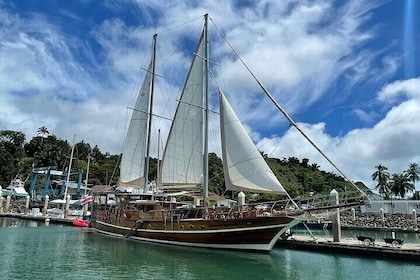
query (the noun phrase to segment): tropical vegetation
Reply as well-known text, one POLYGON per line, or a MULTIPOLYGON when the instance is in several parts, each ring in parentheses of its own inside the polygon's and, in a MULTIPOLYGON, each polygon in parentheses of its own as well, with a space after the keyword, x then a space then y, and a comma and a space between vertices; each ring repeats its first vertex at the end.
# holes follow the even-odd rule
POLYGON ((386 199, 392 199, 392 196, 395 196, 404 199, 408 193, 413 192, 413 199, 420 199, 419 195, 416 191, 415 184, 419 179, 420 169, 417 163, 410 163, 408 169, 400 173, 395 173, 391 176, 389 172, 387 167, 381 164, 375 166, 376 171, 372 175, 372 179, 377 182, 376 187, 379 193, 386 199))
MULTIPOLYGON (((37 135, 27 142, 24 132, 5 130, 0 131, 0 185, 7 186, 13 177, 20 173, 25 178, 28 188, 31 178, 33 169, 43 167, 53 167, 57 170, 66 170, 69 165, 72 144, 51 134, 44 125, 37 130, 37 135)), ((353 189, 349 182, 337 174, 320 170, 320 166, 315 163, 310 163, 309 159, 300 159, 293 157, 279 159, 269 157, 261 152, 269 165, 281 183, 285 186, 292 197, 307 196, 319 194, 326 194, 335 189, 340 192, 353 189)), ((86 142, 82 141, 75 143, 72 171, 76 169, 85 172, 90 161, 89 176, 89 185, 114 185, 118 182, 120 154, 112 155, 107 152, 103 153, 97 145, 93 146, 86 142)), ((381 164, 375 167, 376 171, 372 175, 372 179, 377 182, 376 189, 388 200, 392 195, 402 198, 415 189, 415 182, 419 180, 419 166, 415 163, 411 163, 406 171, 402 174, 389 175, 388 168, 381 164)), ((209 153, 209 159, 210 191, 222 195, 230 196, 225 190, 222 161, 215 153, 209 153)), ((153 158, 150 161, 149 178, 156 178, 157 170, 157 159, 153 158)), ((275 195, 267 195, 253 196, 254 200, 278 199, 275 195)), ((361 182, 356 182, 357 186, 368 194, 372 192, 361 182)), ((42 179, 38 184, 43 184, 42 179)))

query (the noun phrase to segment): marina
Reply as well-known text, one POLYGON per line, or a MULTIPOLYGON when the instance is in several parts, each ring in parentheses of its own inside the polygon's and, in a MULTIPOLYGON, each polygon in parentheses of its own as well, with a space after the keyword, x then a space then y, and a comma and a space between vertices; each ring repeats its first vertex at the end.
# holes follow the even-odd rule
POLYGON ((73 279, 78 278, 87 279, 240 279, 386 279, 417 279, 419 268, 418 262, 395 259, 380 258, 369 256, 354 256, 340 253, 298 250, 276 246, 269 254, 224 251, 151 244, 124 239, 112 238, 97 234, 90 228, 80 228, 52 223, 47 226, 39 221, 0 217, 0 258, 3 264, 0 270, 0 275, 5 279, 73 279))
POLYGON ((412 280, 420 277, 420 203, 418 151, 418 116, 420 79, 410 54, 416 54, 414 1, 356 1, 327 3, 284 1, 216 1, 152 4, 141 1, 120 1, 99 5, 86 1, 81 5, 38 1, 39 5, 0 4, 2 18, 8 19, 0 53, 6 60, 3 110, 0 127, 0 279, 280 279, 307 280, 327 279, 412 280))
MULTIPOLYGON (((334 242, 333 234, 331 230, 325 229, 320 229, 309 231, 303 229, 299 226, 295 226, 292 231, 289 237, 285 239, 280 238, 274 247, 292 250, 298 250, 318 252, 331 252, 339 254, 377 258, 403 259, 411 261, 420 261, 420 235, 417 231, 403 230, 398 231, 397 239, 395 231, 364 228, 357 227, 353 229, 345 227, 343 236, 339 242, 334 242), (402 243, 398 244, 394 242, 401 239, 402 243)), ((3 223, 11 219, 17 220, 29 221, 46 225, 53 224, 58 224, 70 226, 88 227, 85 220, 83 225, 75 225, 75 218, 65 218, 42 216, 35 217, 30 215, 18 213, 0 213, 0 219, 3 219, 3 223)), ((91 233, 96 233, 96 229, 89 228, 91 233)))

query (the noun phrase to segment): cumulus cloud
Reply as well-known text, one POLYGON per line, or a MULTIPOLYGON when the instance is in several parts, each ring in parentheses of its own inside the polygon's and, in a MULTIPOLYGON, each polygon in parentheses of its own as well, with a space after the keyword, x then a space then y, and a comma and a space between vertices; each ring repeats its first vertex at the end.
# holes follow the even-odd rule
POLYGON ((414 79, 396 81, 383 87, 378 95, 378 100, 388 103, 393 103, 398 97, 409 98, 420 98, 420 78, 412 78, 414 79))
MULTIPOLYGON (((390 173, 401 173, 408 168, 409 163, 420 161, 420 147, 418 140, 420 136, 420 106, 418 78, 405 81, 396 81, 385 86, 378 94, 378 99, 389 101, 383 96, 390 97, 403 93, 408 100, 395 105, 388 112, 384 118, 370 128, 353 129, 341 137, 331 137, 325 130, 326 124, 322 123, 314 124, 298 123, 298 125, 315 143, 351 180, 364 182, 369 187, 373 188, 375 184, 371 179, 371 174, 375 171, 374 167, 379 164, 383 164, 389 168, 390 173)), ((287 157, 309 158, 311 162, 319 164, 322 169, 338 173, 302 136, 294 127, 290 127, 282 137, 264 138, 259 141, 259 148, 275 157, 287 157)))
MULTIPOLYGON (((371 20, 381 1, 349 1, 344 3, 335 1, 230 1, 220 0, 188 1, 132 1, 105 4, 97 7, 107 11, 108 17, 83 18, 76 9, 61 7, 55 15, 35 10, 25 13, 0 1, 0 104, 0 128, 24 131, 30 140, 40 126, 46 126, 52 134, 64 139, 72 139, 73 134, 77 134, 76 141, 83 140, 112 153, 119 153, 130 104, 134 102, 149 55, 153 32, 158 31, 158 57, 156 89, 156 114, 171 118, 186 74, 193 49, 184 50, 179 47, 179 41, 191 47, 196 40, 190 31, 199 32, 200 20, 195 20, 207 12, 245 61, 289 114, 302 117, 306 111, 322 106, 348 108, 348 113, 364 123, 352 126, 341 134, 331 133, 329 120, 311 123, 307 120, 298 122, 299 126, 352 179, 369 182, 375 165, 382 162, 393 172, 401 172, 411 162, 419 162, 419 146, 415 141, 419 138, 420 78, 393 81, 393 76, 400 69, 402 58, 393 51, 395 42, 375 47, 371 43, 380 36, 381 26, 372 25, 371 20), (352 106, 353 97, 358 102, 363 99, 365 106, 352 106), (359 85, 367 86, 360 91, 359 85)), ((277 126, 289 125, 269 101, 262 98, 257 85, 235 57, 215 32, 210 34, 215 51, 212 67, 228 98, 261 150, 272 156, 307 158, 328 170, 332 170, 324 159, 291 127, 281 133, 277 126)), ((162 130, 164 140, 169 130, 169 120, 157 119, 153 125, 162 130)), ((83 7, 88 9, 88 2, 83 2, 83 7)), ((155 131, 152 142, 157 143, 155 131)), ((211 147, 217 150, 217 145, 212 142, 211 147)))

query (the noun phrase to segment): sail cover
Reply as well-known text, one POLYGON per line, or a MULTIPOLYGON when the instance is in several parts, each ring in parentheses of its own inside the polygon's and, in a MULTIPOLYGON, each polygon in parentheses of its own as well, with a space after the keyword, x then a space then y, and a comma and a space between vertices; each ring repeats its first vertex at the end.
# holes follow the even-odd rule
POLYGON ((168 137, 162 160, 161 171, 161 184, 163 187, 168 186, 177 186, 182 187, 202 184, 203 162, 203 105, 204 99, 203 95, 204 87, 204 77, 206 70, 204 57, 206 57, 203 37, 205 36, 202 34, 190 69, 188 74, 168 137))
POLYGON ((147 140, 148 114, 150 103, 150 93, 152 78, 152 73, 153 61, 151 61, 147 71, 142 85, 133 110, 128 130, 127 131, 121 162, 120 173, 120 185, 128 187, 135 187, 139 188, 144 186, 144 169, 147 140))
POLYGON ((223 93, 219 91, 220 105, 220 118, 222 145, 223 161, 224 168, 226 189, 233 191, 243 191, 259 193, 267 193, 286 194, 285 190, 265 161, 261 154, 252 141, 233 110, 223 93))

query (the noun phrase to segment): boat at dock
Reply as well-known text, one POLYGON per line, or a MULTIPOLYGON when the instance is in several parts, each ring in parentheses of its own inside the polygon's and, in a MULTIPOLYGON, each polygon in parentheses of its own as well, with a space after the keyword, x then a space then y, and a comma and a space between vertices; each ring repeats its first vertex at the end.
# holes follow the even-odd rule
POLYGON ((73 226, 80 227, 89 227, 90 225, 90 221, 86 220, 78 219, 76 219, 72 222, 73 226))
POLYGON ((10 183, 8 187, 6 189, 2 189, 1 192, 1 196, 10 196, 16 198, 25 198, 30 195, 28 193, 25 189, 25 185, 23 180, 18 176, 16 176, 10 183))
POLYGON ((208 126, 209 75, 210 71, 209 60, 208 16, 205 14, 203 27, 194 55, 178 104, 159 167, 157 182, 151 182, 148 177, 150 134, 151 122, 153 114, 153 93, 157 34, 153 38, 151 59, 133 111, 131 120, 127 133, 121 162, 120 179, 118 186, 94 194, 94 207, 92 213, 92 224, 99 233, 117 237, 125 237, 133 240, 204 248, 268 252, 272 249, 281 235, 299 222, 331 216, 335 213, 363 204, 363 195, 338 202, 327 199, 293 200, 274 174, 244 128, 225 95, 217 83, 220 120, 220 134, 223 164, 223 170, 226 190, 235 193, 235 204, 227 206, 216 203, 222 198, 212 199, 212 195, 209 191, 208 164, 208 145, 209 139, 208 126), (283 199, 277 201, 266 201, 253 204, 247 202, 245 193, 262 193, 280 195, 283 199), (179 203, 181 197, 193 197, 193 203, 179 203))

